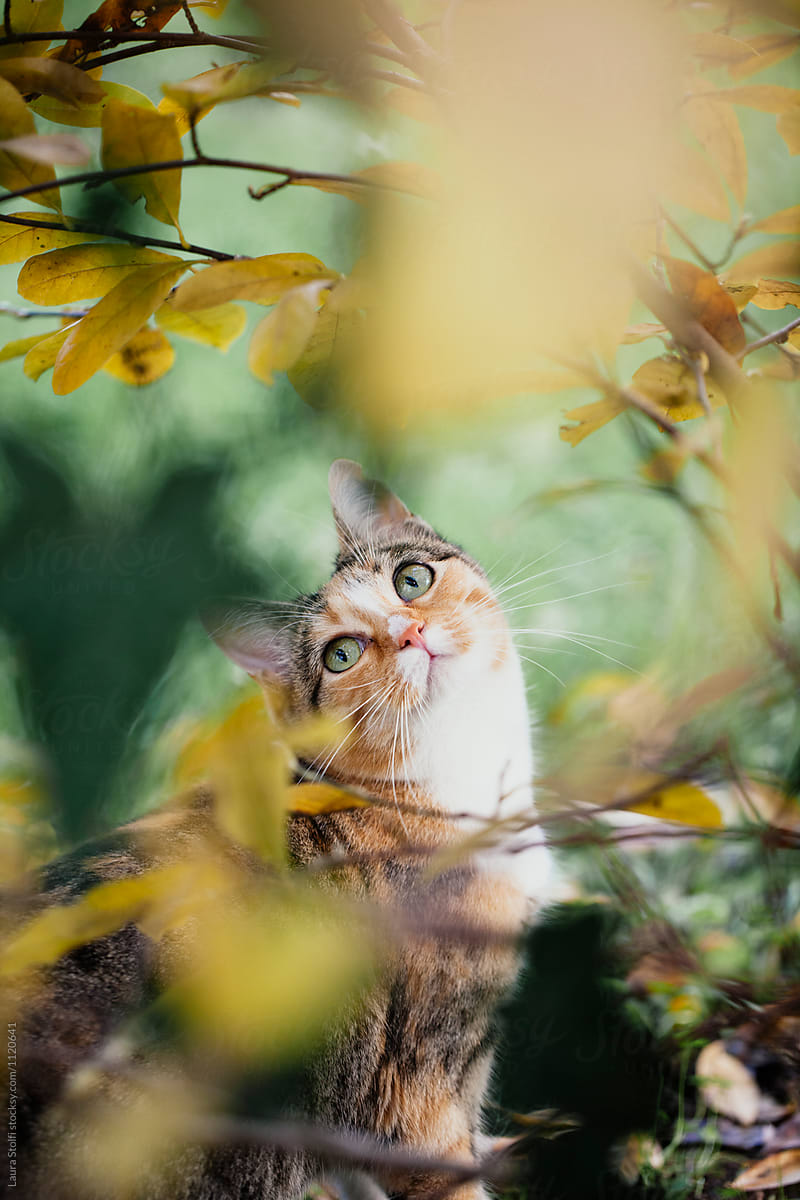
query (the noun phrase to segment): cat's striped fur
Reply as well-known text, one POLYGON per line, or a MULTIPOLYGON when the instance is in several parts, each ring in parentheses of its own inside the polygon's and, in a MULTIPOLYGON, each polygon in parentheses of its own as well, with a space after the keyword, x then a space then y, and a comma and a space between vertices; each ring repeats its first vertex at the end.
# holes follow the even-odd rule
MULTIPOLYGON (((265 685, 281 680, 291 718, 318 711, 350 714, 352 732, 307 768, 307 778, 322 769, 326 778, 362 788, 381 801, 375 806, 290 820, 289 851, 297 868, 337 854, 346 864, 319 881, 391 912, 405 912, 410 931, 390 954, 385 972, 349 1026, 337 1029, 311 1068, 303 1112, 328 1127, 365 1133, 430 1156, 472 1159, 491 1064, 494 1008, 515 977, 514 939, 547 870, 545 849, 532 858, 494 847, 439 875, 427 872, 428 855, 451 845, 488 816, 529 805, 531 768, 526 708, 519 664, 501 611, 481 568, 459 548, 445 541, 384 488, 363 479, 357 465, 340 461, 331 470, 331 495, 342 548, 331 580, 315 595, 301 599, 286 629, 270 624, 256 605, 226 613, 212 631, 228 654, 265 685), (426 564, 434 578, 428 592, 409 603, 395 589, 396 571, 410 564, 426 564), (358 640, 362 654, 351 668, 337 673, 325 667, 325 648, 341 636, 358 640), (461 937, 459 929, 487 935, 461 937)), ((36 1163, 27 1167, 29 1194, 43 1200, 110 1199, 73 1175, 56 1133, 80 1138, 83 1117, 74 1100, 52 1101, 77 1067, 111 1035, 121 1018, 153 995, 174 967, 165 948, 131 926, 68 955, 51 973, 45 998, 27 1015, 21 1058, 40 1067, 28 1098, 36 1163)), ((320 1168, 310 1157, 250 1147, 197 1148, 170 1162, 165 1178, 144 1164, 136 1200, 297 1200, 320 1168)), ((50 870, 48 902, 64 900, 100 880, 139 872, 153 865, 153 845, 169 861, 198 838, 215 839, 212 799, 199 794, 195 806, 130 825, 89 859, 50 870), (147 827, 148 857, 134 834, 147 827)), ((411 1172, 381 1178, 390 1195, 417 1200, 440 1193, 442 1176, 411 1172)), ((219 843, 219 851, 256 873, 263 868, 237 847, 219 843)), ((474 1200, 487 1194, 481 1182, 468 1182, 451 1191, 458 1200, 474 1200)))

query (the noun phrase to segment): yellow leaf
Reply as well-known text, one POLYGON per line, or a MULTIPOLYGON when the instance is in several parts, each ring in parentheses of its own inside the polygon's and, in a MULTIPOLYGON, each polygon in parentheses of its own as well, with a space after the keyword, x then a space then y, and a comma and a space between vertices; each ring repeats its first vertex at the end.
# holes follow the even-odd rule
MULTIPOLYGON (((653 791, 642 801, 632 805, 625 804, 625 810, 674 822, 706 828, 717 828, 722 826, 721 815, 716 805, 700 787, 689 782, 665 780, 663 787, 657 787, 658 777, 652 776, 653 791)), ((651 781, 643 776, 636 784, 636 790, 642 790, 651 786, 651 781)))
POLYGON ((776 126, 779 134, 785 141, 791 155, 800 154, 800 106, 792 111, 778 115, 776 126))
MULTIPOLYGON (((174 117, 112 98, 107 102, 102 119, 102 161, 104 169, 111 170, 156 162, 182 160, 183 153, 174 117)), ((144 196, 146 212, 163 223, 175 226, 183 240, 178 220, 181 191, 181 169, 154 172, 144 169, 142 174, 116 179, 114 184, 132 204, 144 196)))
POLYGON ((29 107, 40 116, 57 123, 86 128, 99 127, 102 123, 103 113, 110 99, 117 99, 137 107, 154 109, 154 105, 146 95, 126 85, 108 82, 101 82, 102 97, 94 103, 82 105, 78 108, 56 100, 48 96, 40 96, 29 103, 29 107))
MULTIPOLYGON (((19 92, 6 80, 0 77, 0 140, 35 135, 36 131, 33 117, 19 92)), ((0 185, 11 191, 27 187, 32 184, 48 183, 56 179, 52 166, 37 163, 8 151, 0 151, 0 185)), ((48 207, 60 210, 60 201, 57 189, 53 188, 45 192, 32 194, 31 199, 48 207)))
POLYGON ((171 301, 167 301, 155 314, 156 323, 167 332, 204 344, 227 350, 232 343, 244 330, 247 320, 246 312, 240 305, 229 303, 188 313, 177 311, 173 306, 171 301))
POLYGON ((700 151, 692 147, 676 143, 670 148, 665 148, 662 189, 668 198, 694 211, 717 220, 726 221, 729 216, 729 206, 723 185, 713 167, 700 151))
POLYGON ((307 815, 315 815, 368 806, 369 801, 336 787, 322 783, 302 783, 291 787, 287 794, 287 804, 290 812, 307 815))
POLYGON ((727 66, 741 62, 749 62, 757 57, 756 52, 746 41, 715 32, 700 32, 690 36, 688 43, 692 54, 703 61, 706 66, 711 67, 727 66))
POLYGON ((236 842, 254 850, 265 859, 278 863, 286 858, 286 837, 287 789, 289 777, 289 753, 271 723, 261 694, 257 693, 238 703, 220 724, 202 726, 182 752, 176 770, 178 781, 185 782, 202 778, 210 784, 215 797, 215 818, 221 829, 236 842))
POLYGON ((287 291, 303 284, 323 279, 334 280, 339 275, 327 268, 319 259, 304 253, 283 253, 262 256, 255 258, 214 264, 195 274, 180 286, 170 303, 178 311, 189 312, 218 306, 232 299, 250 300, 265 305, 275 304, 287 291))
POLYGON ((739 1173, 732 1182, 731 1187, 747 1191, 760 1191, 775 1190, 780 1193, 783 1188, 800 1181, 800 1149, 789 1149, 768 1155, 763 1159, 755 1162, 739 1173))
MULTIPOLYGON (((54 31, 62 28, 63 0, 11 0, 9 13, 11 28, 14 35, 54 31)), ((45 54, 50 44, 45 40, 39 41, 17 43, 0 47, 0 59, 45 54)))
POLYGON ((734 302, 737 312, 741 312, 757 293, 759 287, 755 284, 735 284, 723 283, 722 286, 734 302))
POLYGON ((156 381, 164 376, 173 366, 175 354, 171 344, 159 330, 144 327, 105 363, 104 371, 126 383, 136 386, 143 386, 156 381))
POLYGON ((54 365, 59 352, 71 330, 80 322, 77 320, 42 339, 27 352, 23 367, 25 375, 37 381, 46 370, 51 369, 54 365))
POLYGON ((0 349, 0 362, 7 361, 19 357, 27 355, 29 350, 45 339, 51 336, 52 331, 47 331, 49 332, 36 334, 25 338, 12 341, 8 343, 0 349))
POLYGON ((293 366, 305 349, 314 330, 321 291, 327 286, 325 280, 295 288, 286 293, 270 314, 261 320, 254 331, 249 348, 248 363, 251 371, 268 385, 272 383, 274 370, 287 370, 293 366))
POLYGON ((143 268, 160 265, 178 268, 184 265, 182 259, 147 248, 107 243, 89 243, 82 245, 53 250, 29 259, 20 271, 17 286, 21 296, 36 303, 55 306, 103 295, 128 275, 143 268))
POLYGON ((337 373, 347 362, 352 352, 356 337, 363 320, 361 313, 344 302, 338 295, 341 288, 337 288, 317 315, 312 333, 303 352, 288 372, 288 377, 293 387, 306 402, 313 405, 324 399, 326 389, 333 381, 337 373))
POLYGON ((54 58, 42 57, 20 57, 0 61, 0 75, 17 88, 23 94, 42 93, 75 108, 78 104, 99 102, 103 95, 102 86, 85 72, 70 64, 54 58))
POLYGON ((800 47, 800 37, 795 34, 779 32, 759 35, 748 39, 745 44, 753 54, 729 65, 729 74, 736 79, 745 78, 781 61, 788 57, 800 47))
POLYGON ((738 120, 731 106, 716 100, 713 93, 690 96, 683 108, 686 120, 695 136, 720 170, 739 205, 744 206, 747 190, 747 160, 744 140, 738 120))
POLYGON ((767 310, 773 310, 780 309, 789 305, 800 308, 800 284, 770 279, 759 279, 756 292, 752 298, 752 302, 756 307, 767 310))
POLYGON ((72 135, 55 134, 57 135, 28 135, 0 141, 0 149, 14 153, 35 162, 50 164, 85 165, 91 157, 91 151, 87 145, 72 135))
POLYGON ((780 114, 793 112, 800 104, 800 90, 778 85, 749 85, 739 87, 717 90, 714 94, 717 99, 767 112, 780 114))
POLYGON ((104 365, 112 355, 129 341, 162 302, 184 270, 186 264, 158 265, 142 267, 118 282, 71 331, 56 359, 53 380, 53 391, 60 395, 74 391, 104 365))
MULTIPOLYGON (((702 416, 704 411, 698 398, 695 378, 692 369, 685 363, 675 358, 659 357, 648 361, 635 372, 632 379, 633 386, 656 405, 670 420, 679 422, 702 416)), ((711 408, 720 407, 728 402, 715 382, 706 376, 706 388, 711 408)))
POLYGON ((425 123, 435 124, 441 117, 434 101, 428 94, 399 86, 389 89, 381 99, 385 106, 404 115, 425 123))
POLYGON ((165 891, 175 875, 175 868, 165 868, 138 877, 99 884, 78 901, 68 905, 49 908, 32 919, 8 944, 0 961, 0 975, 8 977, 37 966, 53 963, 70 950, 108 934, 139 917, 148 906, 165 891))
MULTIPOLYGON (((68 230, 53 230, 14 224, 7 222, 0 222, 0 264, 6 264, 25 261, 30 257, 53 249, 90 241, 94 235, 79 233, 68 230)), ((13 217, 23 220, 39 221, 53 219, 40 211, 14 212, 13 217)))
POLYGON ((579 422, 573 426, 560 426, 559 437, 568 442, 574 447, 587 437, 604 426, 626 409, 624 402, 613 396, 564 412, 565 419, 579 422))
POLYGON ((766 233, 783 234, 800 234, 800 205, 796 205, 783 209, 757 222, 750 227, 750 231, 761 231, 766 233))
POLYGON ((761 277, 790 276, 800 276, 800 241, 792 239, 762 247, 742 257, 725 270, 724 279, 726 283, 750 283, 758 281, 761 277))
POLYGON ((265 94, 273 90, 286 91, 286 83, 274 84, 275 76, 283 71, 288 64, 246 60, 211 69, 181 82, 162 86, 165 97, 187 113, 206 113, 217 104, 253 95, 265 94))

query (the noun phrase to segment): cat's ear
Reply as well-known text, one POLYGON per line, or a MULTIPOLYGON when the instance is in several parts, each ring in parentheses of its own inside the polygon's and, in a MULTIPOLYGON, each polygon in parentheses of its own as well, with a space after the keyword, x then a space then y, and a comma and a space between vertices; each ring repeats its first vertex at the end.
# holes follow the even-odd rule
POLYGON ((287 631, 274 624, 269 608, 258 603, 238 601, 219 605, 203 614, 202 621, 208 634, 230 659, 261 682, 285 685, 291 680, 292 651, 287 631))
POLYGON ((369 545, 377 535, 389 532, 393 529, 408 536, 415 528, 431 532, 431 527, 413 514, 403 502, 380 482, 364 478, 361 466, 351 460, 339 459, 333 462, 329 474, 329 489, 332 507, 341 549, 345 552, 352 552, 354 545, 369 545))

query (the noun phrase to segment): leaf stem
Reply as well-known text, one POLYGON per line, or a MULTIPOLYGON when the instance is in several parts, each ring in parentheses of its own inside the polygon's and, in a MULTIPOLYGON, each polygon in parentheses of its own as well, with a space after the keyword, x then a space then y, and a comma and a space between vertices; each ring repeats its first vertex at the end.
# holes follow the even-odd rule
POLYGON ((69 226, 55 221, 29 219, 10 214, 0 214, 0 222, 19 225, 23 227, 48 229, 67 232, 83 232, 116 239, 137 245, 151 246, 198 255, 220 261, 228 261, 237 256, 228 253, 192 244, 184 245, 177 241, 136 234, 117 228, 108 228, 76 219, 69 226))

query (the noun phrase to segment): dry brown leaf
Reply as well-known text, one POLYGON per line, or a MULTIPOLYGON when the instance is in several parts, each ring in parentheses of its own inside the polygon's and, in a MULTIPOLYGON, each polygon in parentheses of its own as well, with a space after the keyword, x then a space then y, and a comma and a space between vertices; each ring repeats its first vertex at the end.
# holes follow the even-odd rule
POLYGON ((743 1125, 752 1125, 757 1118, 761 1095, 754 1078, 741 1061, 728 1053, 723 1041, 717 1040, 706 1045, 700 1053, 695 1066, 695 1074, 699 1081, 699 1090, 706 1105, 714 1111, 731 1118, 743 1125))
POLYGON ((771 1188, 781 1188, 800 1181, 800 1149, 789 1149, 768 1156, 761 1161, 755 1162, 738 1174, 732 1182, 732 1187, 747 1191, 759 1191, 771 1188))
POLYGON ((761 231, 766 233, 785 234, 800 233, 800 205, 794 205, 774 213, 750 226, 750 231, 761 231))
POLYGON ((791 282, 772 279, 760 279, 751 302, 757 307, 767 310, 780 309, 789 305, 800 308, 800 284, 791 282))
POLYGON ((739 205, 744 206, 747 189, 747 159, 744 138, 735 113, 730 105, 715 99, 713 92, 690 96, 683 108, 687 123, 695 136, 711 159, 717 165, 739 205))
POLYGON ((686 261, 665 256, 666 269, 674 294, 683 301, 690 315, 697 321, 718 341, 721 346, 732 354, 738 353, 746 343, 746 337, 733 299, 720 284, 714 275, 686 261))

